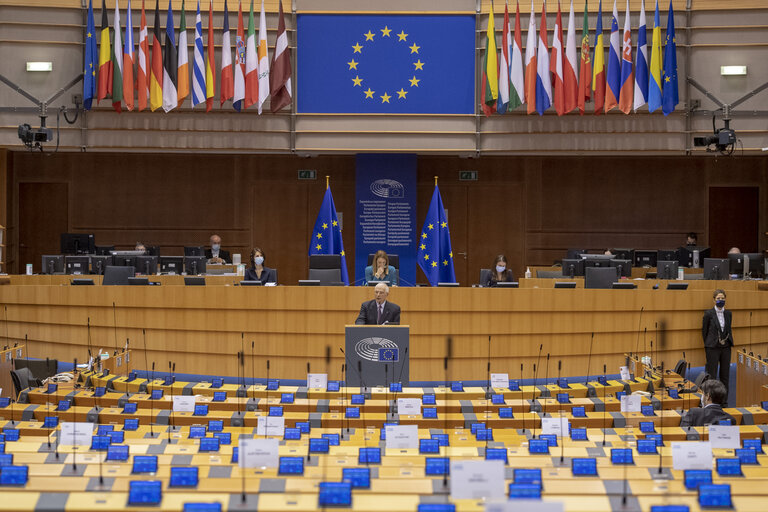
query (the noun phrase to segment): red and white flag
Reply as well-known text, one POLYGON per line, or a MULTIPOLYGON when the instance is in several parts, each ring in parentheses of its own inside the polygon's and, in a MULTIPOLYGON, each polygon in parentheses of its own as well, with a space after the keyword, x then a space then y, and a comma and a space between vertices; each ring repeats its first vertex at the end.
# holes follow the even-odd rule
POLYGON ((290 55, 288 45, 288 39, 285 24, 282 4, 282 0, 279 1, 279 11, 278 28, 275 46, 275 52, 272 59, 270 74, 270 85, 271 93, 270 110, 274 113, 291 104, 292 100, 291 75, 292 73, 290 55))
POLYGON ((138 110, 141 111, 147 107, 147 102, 149 94, 149 77, 148 73, 149 65, 149 53, 148 32, 145 14, 144 0, 142 0, 141 16, 139 37, 138 56, 138 73, 137 77, 138 91, 138 110))
POLYGON ((563 74, 565 101, 565 113, 569 113, 577 107, 578 101, 578 68, 575 23, 573 1, 571 0, 565 53, 566 57, 563 64, 563 74))
POLYGON ((258 103, 259 97, 258 64, 258 55, 256 49, 256 40, 253 10, 253 0, 251 0, 248 31, 246 42, 245 84, 245 90, 244 105, 246 109, 254 104, 258 103))
POLYGON ((558 1, 558 8, 554 32, 553 43, 551 51, 550 70, 553 74, 553 103, 558 116, 562 115, 565 111, 564 83, 563 80, 563 42, 561 12, 560 4, 558 1))
POLYGON ((225 0, 224 11, 224 18, 222 44, 221 71, 220 96, 220 106, 227 100, 233 98, 234 88, 232 58, 232 51, 230 38, 229 19, 227 1, 225 0))

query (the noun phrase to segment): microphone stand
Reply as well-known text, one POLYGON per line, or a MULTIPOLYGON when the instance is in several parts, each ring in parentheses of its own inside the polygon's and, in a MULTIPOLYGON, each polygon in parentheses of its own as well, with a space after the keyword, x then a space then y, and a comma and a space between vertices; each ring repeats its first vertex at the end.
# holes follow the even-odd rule
MULTIPOLYGON (((605 385, 603 387, 603 420, 602 424, 603 430, 603 438, 602 445, 605 446, 606 444, 606 433, 607 405, 606 401, 607 385, 607 380, 605 385)), ((607 378, 607 367, 604 363, 603 371, 606 378, 607 378)))
MULTIPOLYGON (((519 396, 523 397, 522 389, 523 375, 523 363, 521 363, 520 368, 520 373, 521 377, 520 382, 520 389, 521 395, 519 396)), ((526 432, 525 419, 525 413, 523 410, 522 420, 523 424, 522 433, 524 436, 526 432)), ((524 405, 524 397, 522 401, 524 405)))

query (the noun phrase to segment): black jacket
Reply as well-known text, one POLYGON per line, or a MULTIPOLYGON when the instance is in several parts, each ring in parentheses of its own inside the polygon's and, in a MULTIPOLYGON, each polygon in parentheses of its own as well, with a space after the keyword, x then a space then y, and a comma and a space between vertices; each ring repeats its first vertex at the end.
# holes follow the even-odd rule
POLYGON ((377 308, 377 304, 375 300, 365 301, 361 306, 360 312, 354 324, 373 325, 382 324, 386 323, 390 325, 395 325, 400 323, 400 307, 389 301, 385 302, 380 321, 377 322, 378 313, 377 308))
POLYGON ((250 281, 261 281, 263 285, 269 282, 277 282, 275 269, 263 267, 260 279, 256 273, 255 268, 251 267, 246 269, 245 274, 245 280, 250 281))
POLYGON ((680 427, 695 426, 701 426, 713 424, 718 424, 719 421, 729 419, 732 425, 737 425, 736 420, 729 414, 723 411, 722 406, 715 404, 710 404, 703 408, 697 407, 692 408, 682 417, 680 427))
MULTIPOLYGON (((219 258, 221 258, 227 264, 231 263, 231 259, 230 252, 222 249, 220 249, 219 252, 219 258)), ((212 250, 210 249, 206 249, 205 252, 205 256, 209 261, 212 257, 212 250)))
POLYGON ((725 344, 729 346, 734 346, 731 328, 732 324, 732 312, 729 310, 724 310, 724 318, 725 326, 721 328, 714 308, 710 308, 703 314, 702 329, 702 335, 705 347, 710 348, 715 348, 721 346, 718 341, 721 339, 725 340, 725 344))

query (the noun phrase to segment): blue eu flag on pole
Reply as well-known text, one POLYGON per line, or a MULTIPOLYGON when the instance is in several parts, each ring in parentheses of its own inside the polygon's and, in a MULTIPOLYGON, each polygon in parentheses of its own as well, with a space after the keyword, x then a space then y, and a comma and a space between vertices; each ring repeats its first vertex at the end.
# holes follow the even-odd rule
POLYGON ((663 83, 662 106, 662 112, 666 115, 674 111, 679 101, 678 90, 678 83, 674 17, 672 2, 670 1, 668 16, 668 23, 666 31, 666 41, 664 53, 663 74, 662 79, 663 83))
POLYGON ((439 190, 436 185, 423 228, 419 236, 417 256, 418 264, 424 272, 431 286, 435 286, 440 282, 456 282, 449 230, 445 211, 439 190))
POLYGON ((347 285, 349 285, 349 280, 341 231, 341 227, 339 224, 336 210, 330 187, 327 187, 324 198, 317 217, 310 242, 309 255, 326 254, 341 254, 341 280, 347 285))
POLYGON ((96 71, 98 67, 98 56, 92 0, 89 0, 89 4, 87 20, 87 26, 85 46, 85 56, 83 82, 83 105, 85 110, 90 110, 92 105, 92 100, 96 95, 96 71))

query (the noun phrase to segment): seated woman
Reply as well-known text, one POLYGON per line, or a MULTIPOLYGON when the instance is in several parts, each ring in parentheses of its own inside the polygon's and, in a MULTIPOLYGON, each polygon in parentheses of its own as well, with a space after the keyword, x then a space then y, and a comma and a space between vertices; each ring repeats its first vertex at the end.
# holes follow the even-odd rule
POLYGON ((256 247, 251 252, 250 260, 251 266, 245 270, 245 280, 250 281, 260 281, 264 284, 269 283, 276 283, 276 273, 275 269, 264 266, 264 253, 260 248, 256 247))
POLYGON ((365 269, 365 281, 366 283, 374 281, 389 281, 392 286, 399 286, 399 277, 397 269, 393 266, 389 264, 389 258, 385 251, 380 250, 375 253, 373 260, 373 265, 367 266, 365 269))
POLYGON ((488 287, 495 287, 500 282, 514 282, 514 275, 511 269, 507 268, 507 259, 502 253, 495 258, 494 264, 491 270, 491 275, 488 282, 484 284, 488 287))

